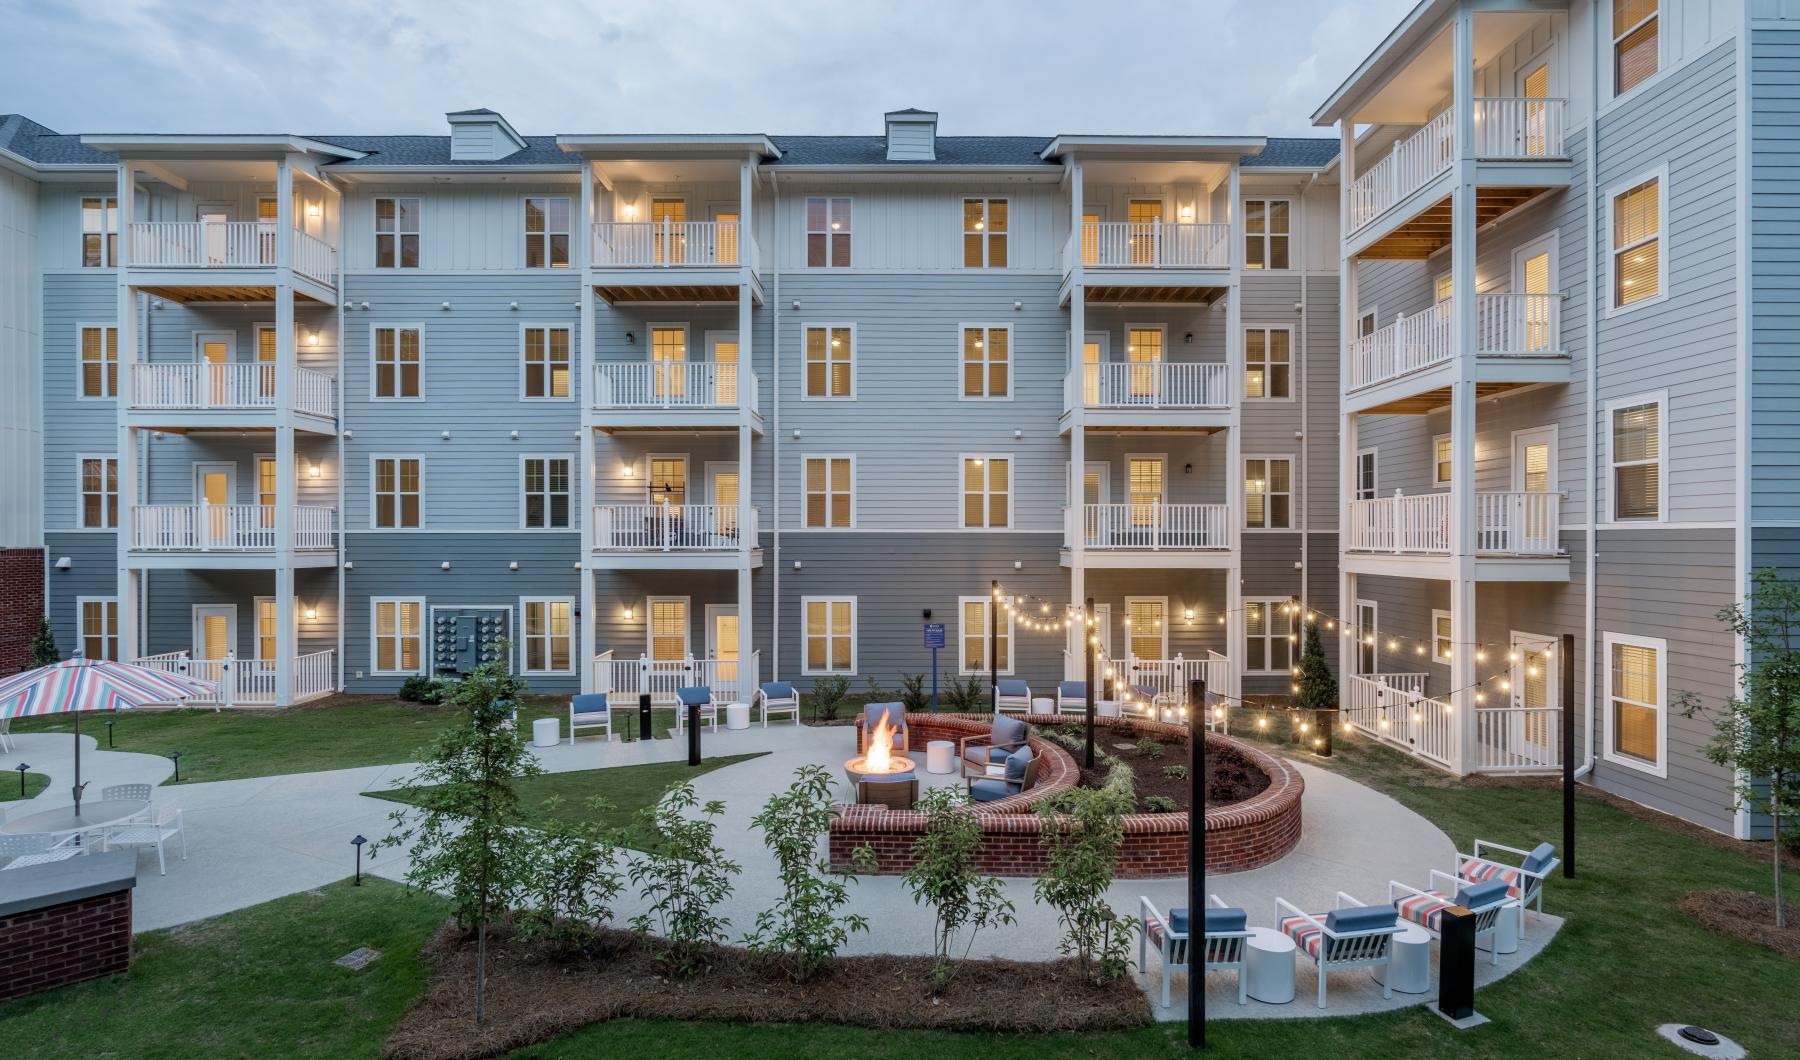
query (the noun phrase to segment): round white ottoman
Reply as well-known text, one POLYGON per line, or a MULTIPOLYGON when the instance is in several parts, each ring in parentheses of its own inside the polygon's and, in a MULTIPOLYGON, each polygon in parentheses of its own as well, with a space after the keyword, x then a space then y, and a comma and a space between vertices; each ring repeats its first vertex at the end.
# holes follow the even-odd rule
POLYGON ((738 730, 748 729, 750 725, 750 708, 748 703, 740 702, 730 702, 725 705, 725 723, 727 729, 738 730))
POLYGON ((1246 951, 1246 991, 1249 997, 1266 1003, 1285 1004, 1294 1000, 1294 965, 1297 948, 1293 940, 1281 932, 1268 928, 1251 928, 1246 951))
POLYGON ((1031 700, 1032 713, 1039 715, 1048 715, 1057 713, 1055 699, 1046 697, 1038 697, 1031 700))
POLYGON ((1515 953, 1519 947, 1520 908, 1508 908, 1502 910, 1497 920, 1492 936, 1478 939, 1477 950, 1487 950, 1491 947, 1500 955, 1515 953))
POLYGON ((560 741, 560 719, 554 716, 535 719, 532 726, 532 742, 534 747, 549 747, 557 745, 560 741))
POLYGON ((1118 718, 1120 714, 1120 706, 1117 700, 1096 700, 1096 716, 1118 718))
POLYGON ((955 770, 955 745, 952 741, 942 740, 933 740, 926 744, 926 772, 933 774, 948 774, 955 770))
MULTIPOLYGON (((1427 993, 1430 989, 1431 967, 1430 957, 1432 936, 1420 926, 1408 923, 1389 943, 1393 948, 1391 989, 1395 992, 1413 994, 1427 993)), ((1386 965, 1375 965, 1370 969, 1376 982, 1385 982, 1386 965)))

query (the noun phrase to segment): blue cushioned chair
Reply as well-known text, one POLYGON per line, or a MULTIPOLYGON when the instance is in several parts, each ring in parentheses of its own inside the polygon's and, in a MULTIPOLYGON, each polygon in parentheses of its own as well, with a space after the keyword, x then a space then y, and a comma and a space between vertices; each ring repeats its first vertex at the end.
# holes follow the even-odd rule
POLYGON ((763 726, 767 728, 772 714, 791 713, 796 724, 800 725, 800 695, 791 682, 768 682, 760 685, 756 696, 761 702, 763 726))
MULTIPOLYGON (((1227 906, 1217 895, 1210 895, 1203 923, 1203 971, 1222 970, 1236 971, 1238 979, 1238 1003, 1243 1006, 1247 1001, 1246 955, 1249 933, 1246 910, 1227 906)), ((1165 918, 1146 897, 1140 897, 1141 928, 1138 960, 1139 970, 1147 972, 1146 959, 1147 944, 1157 945, 1162 965, 1162 1008, 1170 1008, 1170 981, 1172 971, 1189 972, 1189 914, 1186 908, 1173 908, 1165 918)))
POLYGON ((1326 1008, 1328 972, 1381 964, 1386 969, 1382 977, 1384 999, 1391 999, 1393 938, 1404 929, 1394 905, 1369 906, 1342 892, 1336 892, 1337 907, 1327 914, 1310 914, 1281 898, 1276 899, 1276 928, 1293 939, 1299 951, 1314 960, 1318 974, 1318 1008, 1326 1008))
POLYGON ((718 726, 718 712, 709 687, 701 686, 677 688, 677 732, 684 730, 689 706, 698 705, 700 721, 710 722, 711 730, 716 733, 718 726))
POLYGON ((965 771, 969 797, 976 802, 991 802, 1027 791, 1035 784, 1039 762, 1029 746, 1024 746, 1006 757, 1003 776, 977 778, 965 771))
POLYGON ((868 735, 879 723, 885 712, 889 724, 895 731, 894 748, 897 752, 909 750, 909 733, 903 704, 899 702, 870 703, 865 706, 863 724, 858 731, 857 752, 861 753, 866 750, 868 735))
POLYGON ((963 737, 959 741, 959 754, 964 776, 985 776, 987 765, 1001 763, 1011 754, 1026 745, 1030 727, 1020 719, 997 714, 992 719, 989 734, 963 737))
POLYGON ((1389 882, 1388 896, 1401 918, 1416 924, 1441 939, 1442 912, 1453 905, 1462 906, 1475 915, 1477 946, 1486 938, 1492 963, 1497 965, 1500 948, 1496 943, 1496 929, 1502 916, 1514 915, 1510 910, 1519 903, 1510 896, 1508 883, 1498 879, 1473 884, 1439 870, 1432 870, 1427 889, 1416 888, 1394 881, 1389 882))
POLYGON ((575 695, 570 701, 569 712, 569 739, 572 746, 575 742, 577 729, 596 728, 603 730, 609 742, 613 736, 610 720, 610 712, 607 693, 575 695))
POLYGON ((1057 697, 1058 713, 1072 713, 1085 714, 1087 703, 1087 683, 1083 681, 1063 681, 1058 684, 1057 697))
POLYGON ((1473 854, 1457 854, 1457 875, 1462 881, 1483 882, 1495 879, 1503 880, 1509 885, 1511 897, 1519 900, 1519 936, 1525 936, 1525 908, 1534 905, 1541 917, 1544 885, 1548 877, 1561 864, 1552 843, 1545 842, 1528 851, 1478 839, 1475 843, 1473 854), (1506 862, 1496 858, 1495 851, 1511 856, 1506 862))
POLYGON ((1000 712, 1011 710, 1029 713, 1031 707, 1031 692, 1027 681, 1015 678, 1000 678, 995 687, 995 711, 1000 712))

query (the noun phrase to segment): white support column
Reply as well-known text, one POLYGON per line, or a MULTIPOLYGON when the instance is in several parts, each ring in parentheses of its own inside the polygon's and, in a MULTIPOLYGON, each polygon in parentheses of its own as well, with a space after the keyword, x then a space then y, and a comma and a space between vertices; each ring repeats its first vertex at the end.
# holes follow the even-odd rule
POLYGON ((574 260, 580 272, 579 352, 573 390, 577 401, 580 426, 579 471, 580 492, 578 520, 581 531, 577 566, 580 583, 579 608, 579 688, 584 695, 596 691, 593 659, 597 653, 597 616, 593 564, 595 485, 598 472, 595 432, 592 425, 592 398, 586 397, 594 382, 596 318, 590 270, 595 202, 592 163, 584 159, 581 170, 581 192, 574 260))
POLYGON ((118 503, 119 512, 116 531, 118 640, 120 660, 130 661, 142 655, 144 633, 139 623, 142 574, 130 567, 130 544, 138 495, 139 468, 136 431, 127 426, 129 398, 135 379, 135 366, 141 359, 135 291, 129 281, 126 266, 131 227, 135 217, 135 184, 132 163, 122 160, 117 174, 118 226, 118 260, 115 317, 119 360, 118 377, 121 394, 116 401, 116 443, 118 503))
POLYGON ((295 692, 294 669, 297 653, 297 613, 294 578, 297 490, 294 395, 297 360, 293 260, 294 204, 292 159, 284 157, 277 165, 276 267, 274 288, 276 360, 275 383, 275 451, 276 483, 274 520, 275 548, 274 552, 276 625, 274 705, 290 706, 295 692))
MULTIPOLYGON (((1231 660, 1232 685, 1229 694, 1240 700, 1243 694, 1243 675, 1246 662, 1246 626, 1243 611, 1243 548, 1246 513, 1242 422, 1243 382, 1245 373, 1242 316, 1242 272, 1244 239, 1240 201, 1240 169, 1234 163, 1228 177, 1227 218, 1231 233, 1229 284, 1226 296, 1227 360, 1230 407, 1226 449, 1227 504, 1230 539, 1230 565, 1228 569, 1227 634, 1226 654, 1231 660)), ((1294 511, 1290 504, 1290 521, 1294 511)))
POLYGON ((753 530, 754 492, 751 416, 754 377, 753 313, 754 304, 750 246, 754 225, 753 202, 757 159, 748 156, 740 162, 738 255, 739 261, 738 318, 737 330, 738 358, 736 393, 738 401, 738 503, 737 524, 739 528, 738 594, 739 684, 743 701, 748 702, 759 674, 750 669, 755 659, 755 631, 751 557, 759 542, 753 530))
MULTIPOLYGON (((1355 497, 1359 420, 1353 413, 1340 415, 1340 458, 1338 519, 1339 573, 1338 616, 1342 627, 1337 638, 1340 705, 1349 702, 1349 683, 1354 646, 1353 620, 1356 613, 1357 577, 1348 571, 1346 560, 1351 522, 1349 500, 1355 497)), ((1339 122, 1340 153, 1339 266, 1340 297, 1339 356, 1339 408, 1348 389, 1351 344, 1358 335, 1359 289, 1356 260, 1345 252, 1350 220, 1350 190, 1356 175, 1355 121, 1352 114, 1339 122)))
POLYGON ((1070 556, 1070 601, 1079 606, 1088 596, 1085 577, 1085 411, 1084 349, 1085 343, 1085 273, 1082 226, 1084 187, 1083 165, 1077 157, 1070 164, 1071 237, 1073 252, 1070 257, 1070 332, 1067 375, 1073 380, 1073 388, 1064 399, 1070 402, 1069 460, 1067 494, 1069 506, 1064 516, 1070 556))
POLYGON ((1460 774, 1473 759, 1472 746, 1475 730, 1474 700, 1476 625, 1475 534, 1476 328, 1476 198, 1473 108, 1473 11, 1465 6, 1457 12, 1453 24, 1453 106, 1455 110, 1456 174, 1452 196, 1451 265, 1457 377, 1452 386, 1451 418, 1452 470, 1450 526, 1454 559, 1450 604, 1453 646, 1450 666, 1454 708, 1459 719, 1462 736, 1458 743, 1456 769, 1460 774))

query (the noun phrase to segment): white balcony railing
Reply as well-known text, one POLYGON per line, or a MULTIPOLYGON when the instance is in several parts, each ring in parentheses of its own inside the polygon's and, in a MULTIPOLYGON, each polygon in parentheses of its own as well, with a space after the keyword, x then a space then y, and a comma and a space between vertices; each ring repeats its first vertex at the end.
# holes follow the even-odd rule
POLYGON ((593 266, 598 267, 646 267, 697 268, 734 267, 742 263, 745 243, 738 221, 664 221, 593 223, 593 266))
MULTIPOLYGON (((1457 327, 1454 299, 1447 299, 1411 317, 1404 316, 1366 336, 1351 341, 1349 390, 1372 386, 1419 370, 1448 362, 1455 356, 1457 327)), ((1560 352, 1561 320, 1561 296, 1557 294, 1501 294, 1477 295, 1476 352, 1483 356, 1547 356, 1560 352)))
POLYGON ((1524 97, 1482 97, 1474 100, 1474 147, 1476 157, 1493 160, 1522 160, 1559 159, 1565 157, 1564 132, 1566 101, 1559 98, 1524 97))
MULTIPOLYGON (((132 507, 131 548, 139 551, 232 552, 274 551, 276 544, 274 505, 188 505, 140 505, 132 507)), ((335 510, 327 507, 297 505, 293 509, 295 544, 297 550, 319 550, 335 548, 335 510)))
MULTIPOLYGON (((272 660, 241 658, 230 655, 221 659, 193 659, 186 650, 144 657, 134 660, 137 665, 167 673, 187 675, 216 684, 213 695, 183 699, 182 704, 214 707, 271 706, 278 703, 276 665, 272 660)), ((329 649, 296 656, 293 661, 294 694, 291 701, 298 702, 331 694, 336 690, 335 651, 329 649)))
POLYGON ((294 272, 325 285, 334 285, 336 281, 337 265, 337 251, 328 242, 296 229, 293 234, 294 272))
MULTIPOLYGON (((737 505, 647 504, 602 505, 595 508, 595 550, 602 551, 728 551, 737 549, 744 536, 740 532, 740 510, 737 505)), ((758 511, 752 507, 747 533, 752 546, 757 541, 758 511)))
POLYGON ((1227 224, 1150 221, 1146 222, 1089 222, 1082 225, 1079 246, 1084 267, 1100 269, 1228 268, 1230 264, 1231 226, 1227 224))
POLYGON ((1078 402, 1088 408, 1188 409, 1229 408, 1232 378, 1227 364, 1211 362, 1164 362, 1145 363, 1111 362, 1083 364, 1080 374, 1065 376, 1065 406, 1072 409, 1078 402))
POLYGON ((1520 294, 1503 293, 1477 295, 1477 353, 1486 356, 1524 356, 1553 354, 1560 351, 1561 325, 1560 312, 1562 299, 1560 293, 1520 294))
MULTIPOLYGON (((131 408, 181 410, 274 409, 277 369, 275 362, 212 363, 204 362, 141 362, 131 365, 131 408)), ((307 368, 294 369, 294 402, 296 411, 330 418, 335 411, 335 379, 307 368)))
POLYGON ((1344 682, 1347 695, 1344 711, 1348 721, 1365 734, 1406 749, 1436 764, 1454 769, 1459 762, 1461 728, 1451 704, 1389 683, 1384 679, 1387 675, 1352 675, 1344 682))
MULTIPOLYGON (((277 223, 272 221, 146 221, 131 223, 128 263, 137 268, 248 268, 271 267, 278 264, 277 223)), ((335 283, 336 251, 329 243, 297 229, 293 230, 293 266, 297 272, 320 283, 335 283)))
MULTIPOLYGON (((1455 158, 1454 109, 1446 109, 1365 170, 1350 186, 1348 228, 1353 234, 1450 168, 1455 158)), ((1566 158, 1564 139, 1566 101, 1562 99, 1527 97, 1481 97, 1473 100, 1473 146, 1475 158, 1510 162, 1566 158)))
MULTIPOLYGON (((1356 552, 1451 554, 1453 544, 1450 531, 1451 494, 1447 493, 1352 500, 1349 505, 1347 548, 1356 552)), ((1560 494, 1548 492, 1500 491, 1476 493, 1476 547, 1477 553, 1520 556, 1559 556, 1560 494)))
POLYGON ((596 365, 594 407, 601 409, 713 409, 734 408, 739 404, 739 379, 747 381, 752 412, 759 406, 756 375, 734 363, 661 361, 657 362, 604 362, 596 365))
POLYGON ((1069 512, 1070 520, 1079 517, 1083 548, 1099 550, 1207 550, 1228 548, 1230 542, 1228 506, 1223 504, 1106 503, 1083 505, 1069 512))
POLYGON ((684 657, 672 659, 654 659, 641 655, 636 658, 616 659, 610 649, 593 658, 596 691, 615 696, 628 707, 642 694, 649 693, 654 706, 672 707, 677 703, 676 692, 683 687, 710 687, 716 706, 732 700, 747 701, 761 680, 760 651, 753 652, 748 667, 742 666, 737 659, 684 657))

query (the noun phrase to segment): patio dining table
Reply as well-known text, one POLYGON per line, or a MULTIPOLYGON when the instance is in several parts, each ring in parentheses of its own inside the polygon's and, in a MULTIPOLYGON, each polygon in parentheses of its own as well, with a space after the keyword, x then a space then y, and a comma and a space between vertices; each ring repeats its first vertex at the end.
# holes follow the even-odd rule
POLYGON ((40 833, 63 835, 94 830, 123 822, 149 809, 150 803, 146 800, 114 799, 83 802, 81 815, 77 817, 71 804, 27 815, 5 822, 0 831, 7 834, 40 833))

